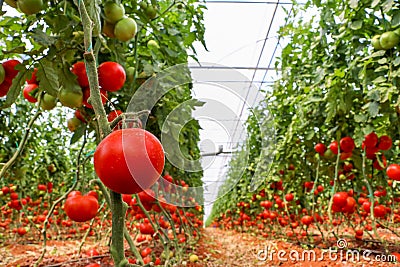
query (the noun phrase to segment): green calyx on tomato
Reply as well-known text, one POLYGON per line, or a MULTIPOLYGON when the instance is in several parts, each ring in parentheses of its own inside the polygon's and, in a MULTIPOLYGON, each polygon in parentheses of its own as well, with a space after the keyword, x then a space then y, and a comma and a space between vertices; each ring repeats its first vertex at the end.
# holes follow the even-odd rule
POLYGON ((130 40, 135 37, 137 30, 137 25, 134 19, 130 18, 123 18, 117 22, 114 27, 114 34, 117 39, 123 42, 129 41, 130 40))
POLYGON ((165 161, 163 148, 160 142, 154 135, 147 131, 139 128, 128 128, 114 131, 100 142, 94 154, 94 166, 96 173, 102 182, 110 189, 118 193, 125 194, 135 194, 151 187, 159 178, 163 170, 165 161))
POLYGON ((19 9, 24 13, 27 15, 30 15, 35 14, 39 12, 44 9, 44 4, 42 0, 17 0, 17 4, 19 9))
POLYGON ((113 1, 108 1, 104 6, 104 10, 105 18, 109 23, 114 24, 120 20, 122 19, 125 14, 125 10, 122 4, 119 4, 119 5, 113 1))
POLYGON ((77 108, 82 106, 83 99, 83 95, 82 91, 74 90, 75 91, 66 88, 62 88, 59 93, 58 97, 62 105, 68 107, 73 108, 77 108))

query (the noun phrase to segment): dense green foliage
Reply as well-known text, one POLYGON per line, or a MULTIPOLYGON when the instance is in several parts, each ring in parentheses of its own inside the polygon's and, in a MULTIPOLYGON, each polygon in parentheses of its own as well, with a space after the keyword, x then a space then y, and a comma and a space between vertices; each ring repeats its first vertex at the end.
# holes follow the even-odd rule
MULTIPOLYGON (((288 18, 285 26, 280 29, 280 37, 288 42, 275 66, 281 69, 281 78, 276 81, 271 91, 266 93, 266 110, 273 115, 274 121, 276 144, 274 148, 276 157, 270 173, 263 173, 257 178, 266 182, 260 189, 268 190, 267 199, 272 199, 272 193, 276 191, 270 187, 275 182, 282 180, 285 192, 293 192, 300 203, 299 208, 314 208, 314 195, 305 190, 304 182, 317 180, 326 188, 332 188, 329 182, 337 179, 338 172, 345 162, 351 162, 355 167, 355 178, 342 181, 332 190, 338 191, 353 188, 355 192, 362 192, 361 187, 365 185, 362 172, 362 149, 354 150, 352 157, 335 165, 336 157, 320 157, 314 150, 314 145, 321 142, 328 146, 330 142, 349 136, 353 137, 357 148, 360 148, 365 135, 374 131, 380 136, 386 134, 392 137, 395 145, 391 150, 383 152, 389 163, 395 163, 398 159, 398 146, 400 123, 399 117, 400 92, 400 46, 385 50, 375 49, 371 43, 372 38, 385 32, 398 30, 400 26, 400 5, 397 1, 361 0, 343 1, 330 0, 326 1, 310 1, 305 5, 297 6, 293 17, 288 18), (317 10, 316 15, 310 17, 303 14, 315 14, 317 10)), ((250 189, 251 166, 264 161, 257 150, 250 158, 247 170, 235 188, 229 193, 221 191, 222 198, 215 204, 211 220, 230 210, 237 210, 236 206, 239 201, 251 201, 254 192, 250 189)), ((374 190, 380 186, 387 187, 387 178, 383 172, 372 168, 372 161, 367 161, 366 170, 375 178, 370 181, 374 190)), ((249 118, 249 137, 246 149, 259 145, 256 117, 249 118)), ((243 152, 239 152, 232 160, 226 185, 238 180, 233 173, 244 160, 243 152)), ((262 210, 256 202, 247 212, 254 214, 262 210)), ((325 193, 328 198, 333 193, 325 193)), ((380 198, 382 202, 390 198, 380 198)))

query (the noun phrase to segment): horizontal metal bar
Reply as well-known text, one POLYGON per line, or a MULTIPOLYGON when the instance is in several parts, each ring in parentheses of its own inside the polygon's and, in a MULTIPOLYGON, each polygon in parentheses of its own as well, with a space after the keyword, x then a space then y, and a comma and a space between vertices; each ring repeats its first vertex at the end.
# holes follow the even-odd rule
POLYGON ((238 66, 201 66, 189 66, 189 68, 194 69, 233 69, 250 70, 273 70, 280 71, 280 69, 276 69, 272 67, 256 67, 238 66))

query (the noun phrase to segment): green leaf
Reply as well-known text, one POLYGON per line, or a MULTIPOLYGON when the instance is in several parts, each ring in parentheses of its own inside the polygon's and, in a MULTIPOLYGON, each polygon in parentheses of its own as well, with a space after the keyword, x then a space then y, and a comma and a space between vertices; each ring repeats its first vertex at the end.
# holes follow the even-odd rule
POLYGON ((30 78, 29 77, 29 73, 26 69, 23 70, 18 72, 17 76, 12 80, 12 84, 6 97, 6 100, 1 108, 6 108, 11 106, 16 100, 20 94, 22 87, 25 83, 26 79, 30 78))
POLYGON ((190 46, 196 39, 196 34, 194 32, 190 32, 184 40, 184 45, 186 46, 190 46))
POLYGON ((64 88, 66 88, 71 91, 76 92, 81 92, 82 90, 77 81, 77 77, 71 72, 67 66, 63 66, 65 67, 58 69, 58 73, 59 85, 63 87, 64 88))
POLYGON ((45 58, 43 58, 43 59, 39 61, 40 66, 38 69, 37 76, 38 80, 40 83, 40 87, 52 96, 57 97, 59 89, 58 76, 58 74, 52 61, 50 61, 45 58))
POLYGON ((75 143, 80 140, 81 137, 85 134, 86 128, 86 124, 82 123, 75 131, 72 137, 71 136, 70 145, 71 145, 75 143))
POLYGON ((398 10, 393 10, 393 15, 391 21, 391 25, 394 29, 395 28, 397 27, 400 26, 400 10, 396 9, 398 10))
POLYGON ((350 0, 350 6, 352 9, 356 9, 358 6, 358 1, 360 0, 350 0))
POLYGON ((371 5, 372 8, 375 8, 380 2, 380 0, 374 0, 371 5))
POLYGON ((367 116, 364 114, 357 114, 355 115, 354 116, 355 123, 356 122, 358 123, 365 122, 367 121, 367 116))
POLYGON ((386 13, 390 11, 391 10, 394 3, 394 0, 387 0, 383 5, 383 12, 386 13))
POLYGON ((368 109, 370 116, 373 118, 377 116, 379 112, 379 109, 380 107, 378 102, 370 102, 368 109))
POLYGON ((374 84, 378 84, 382 83, 386 81, 386 77, 382 76, 380 76, 378 77, 372 81, 374 84))
POLYGON ((377 72, 386 71, 390 68, 386 65, 382 65, 384 66, 381 66, 375 69, 374 72, 377 72))
POLYGON ((350 27, 353 30, 358 30, 362 28, 363 22, 362 20, 359 20, 351 22, 350 27))
POLYGON ((393 61, 393 65, 396 66, 400 65, 400 56, 399 57, 395 57, 397 58, 393 61))
POLYGON ((32 37, 34 40, 36 42, 45 47, 48 47, 52 45, 56 42, 56 39, 54 37, 48 36, 45 32, 38 28, 35 28, 33 31, 32 37))

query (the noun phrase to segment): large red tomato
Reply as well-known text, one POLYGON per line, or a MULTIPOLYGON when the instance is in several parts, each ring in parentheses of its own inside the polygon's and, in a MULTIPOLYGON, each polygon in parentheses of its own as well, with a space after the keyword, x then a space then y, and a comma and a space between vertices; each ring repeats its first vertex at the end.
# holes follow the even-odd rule
POLYGON ((8 80, 4 80, 0 85, 0 97, 2 97, 6 96, 11 86, 11 84, 8 80))
POLYGON ((390 164, 386 170, 387 175, 390 179, 398 181, 400 181, 400 165, 396 164, 390 164))
POLYGON ((124 68, 119 64, 115 62, 105 62, 101 64, 98 66, 99 84, 100 85, 102 89, 112 92, 120 90, 123 86, 126 80, 126 74, 124 68))
POLYGON ((64 205, 64 209, 68 217, 72 220, 78 222, 84 222, 92 219, 96 216, 99 205, 97 200, 94 196, 88 195, 83 196, 81 195, 74 195, 76 196, 68 197, 64 205))
POLYGON ((33 96, 37 90, 38 86, 37 84, 26 84, 23 90, 23 95, 26 100, 32 103, 36 103, 37 102, 37 98, 33 96))
POLYGON ((147 131, 139 128, 129 128, 120 130, 113 132, 101 141, 94 154, 94 167, 98 176, 105 185, 112 190, 118 193, 125 194, 135 194, 151 187, 161 175, 165 163, 163 147, 160 142, 154 135, 147 131))
POLYGON ((11 85, 13 79, 16 77, 19 71, 14 68, 19 64, 20 64, 20 61, 16 60, 12 59, 14 60, 8 60, 2 63, 3 66, 5 71, 5 80, 9 82, 11 85))
POLYGON ((86 71, 85 63, 82 61, 78 62, 76 62, 76 63, 72 65, 71 72, 75 74, 77 76, 77 80, 79 84, 82 88, 89 87, 89 83, 86 71))

